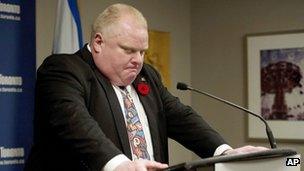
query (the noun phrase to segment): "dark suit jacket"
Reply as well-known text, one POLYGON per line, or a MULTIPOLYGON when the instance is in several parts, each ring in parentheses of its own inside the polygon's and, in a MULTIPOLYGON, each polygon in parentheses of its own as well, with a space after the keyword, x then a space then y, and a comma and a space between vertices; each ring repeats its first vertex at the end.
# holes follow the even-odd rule
MULTIPOLYGON (((34 123, 34 144, 30 155, 26 164, 25 170, 39 170, 43 171, 48 170, 58 171, 63 170, 89 170, 100 171, 103 166, 112 158, 117 155, 122 153, 131 158, 131 153, 123 116, 119 102, 109 80, 98 70, 93 61, 91 53, 85 47, 71 55, 65 54, 57 55, 53 55, 47 58, 38 70, 37 74, 36 93, 36 109, 34 123)), ((142 70, 132 85, 136 88, 138 83, 145 79, 150 88, 149 94, 144 96, 139 93, 139 97, 145 109, 150 127, 155 160, 161 162, 168 163, 168 137, 172 138, 202 157, 207 157, 212 155, 217 147, 225 142, 199 115, 188 106, 183 105, 178 99, 169 93, 162 83, 159 74, 150 66, 145 64, 142 70)))

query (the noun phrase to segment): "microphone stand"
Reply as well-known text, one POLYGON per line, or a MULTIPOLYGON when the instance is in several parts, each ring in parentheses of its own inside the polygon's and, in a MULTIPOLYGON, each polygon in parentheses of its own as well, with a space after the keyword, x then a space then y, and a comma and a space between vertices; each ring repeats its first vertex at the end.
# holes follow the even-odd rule
POLYGON ((245 108, 228 101, 215 96, 206 92, 198 90, 187 85, 179 82, 177 85, 177 89, 184 90, 190 90, 198 93, 203 94, 207 96, 222 102, 228 105, 235 107, 252 115, 259 118, 259 119, 263 121, 266 127, 266 132, 271 148, 273 149, 277 148, 275 139, 274 138, 273 134, 268 124, 264 118, 257 114, 245 108))

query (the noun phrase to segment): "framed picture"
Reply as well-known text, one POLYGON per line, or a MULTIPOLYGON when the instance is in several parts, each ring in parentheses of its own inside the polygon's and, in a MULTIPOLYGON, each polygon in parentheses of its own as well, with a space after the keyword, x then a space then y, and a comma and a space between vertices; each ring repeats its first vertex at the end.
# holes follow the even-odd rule
POLYGON ((147 63, 151 65, 157 69, 161 75, 163 82, 166 87, 170 87, 171 83, 169 69, 170 71, 170 33, 168 32, 159 31, 155 30, 150 30, 148 31, 149 35, 149 48, 146 52, 145 57, 145 63, 147 63))
MULTIPOLYGON (((304 136, 303 132, 304 128, 304 47, 304 30, 302 31, 287 32, 268 34, 258 34, 246 36, 247 50, 248 86, 248 108, 260 115, 266 120, 271 128, 276 139, 281 140, 304 141, 304 136)), ((254 117, 249 116, 248 119, 248 139, 262 139, 267 138, 264 124, 254 117)))

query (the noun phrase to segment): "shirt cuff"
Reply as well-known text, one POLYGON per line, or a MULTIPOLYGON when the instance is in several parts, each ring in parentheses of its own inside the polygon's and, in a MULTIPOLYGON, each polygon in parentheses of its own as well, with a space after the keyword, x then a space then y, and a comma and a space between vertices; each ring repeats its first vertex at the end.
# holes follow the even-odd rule
POLYGON ((130 161, 130 159, 125 156, 126 155, 120 154, 114 157, 106 163, 104 167, 103 167, 101 171, 112 171, 119 165, 123 162, 128 161, 130 161))
POLYGON ((234 149, 230 146, 226 144, 223 144, 218 147, 217 148, 215 151, 213 156, 217 156, 222 155, 226 150, 230 150, 234 149))

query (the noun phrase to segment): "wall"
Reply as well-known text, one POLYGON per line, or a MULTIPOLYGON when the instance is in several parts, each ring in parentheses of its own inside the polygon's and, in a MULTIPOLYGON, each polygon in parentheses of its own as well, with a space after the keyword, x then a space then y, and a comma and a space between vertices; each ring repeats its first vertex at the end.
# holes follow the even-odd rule
MULTIPOLYGON (((102 11, 109 5, 118 2, 126 3, 132 5, 142 11, 144 15, 147 19, 149 24, 149 28, 162 31, 170 32, 171 36, 171 56, 170 69, 172 86, 169 88, 173 94, 178 95, 185 104, 190 104, 190 93, 179 92, 174 88, 177 81, 181 80, 187 82, 191 82, 190 67, 190 2, 181 0, 165 0, 167 1, 157 0, 152 1, 144 0, 126 0, 122 1, 106 0, 101 1, 95 0, 85 1, 87 0, 78 0, 79 7, 84 39, 86 43, 89 41, 91 25, 98 14, 102 11)), ((51 54, 54 28, 55 19, 56 15, 57 1, 51 0, 44 0, 42 1, 36 1, 36 21, 37 39, 36 37, 37 45, 37 67, 41 64, 45 57, 51 54)), ((170 157, 170 163, 173 164, 191 160, 192 158, 192 154, 178 144, 170 140, 170 145, 169 149, 170 157)))
MULTIPOLYGON (((116 2, 124 2, 132 5, 141 10, 148 20, 150 29, 154 29, 163 31, 167 31, 171 33, 171 64, 172 86, 169 88, 171 92, 180 97, 183 102, 190 104, 199 112, 204 114, 203 117, 223 135, 231 145, 235 147, 248 144, 268 146, 267 141, 259 142, 246 141, 246 118, 244 114, 222 104, 196 94, 193 94, 191 98, 189 93, 181 92, 176 91, 174 87, 177 81, 182 81, 190 83, 194 86, 213 93, 243 106, 247 105, 246 66, 246 57, 244 53, 244 36, 250 33, 271 32, 278 31, 304 29, 304 11, 303 9, 304 1, 300 0, 269 0, 265 1, 237 0, 232 1, 218 0, 193 0, 189 1, 179 0, 155 0, 151 1, 145 0, 133 0, 115 1, 105 0, 101 1, 93 0, 89 1, 79 0, 79 6, 83 29, 84 40, 87 42, 90 34, 90 26, 96 16, 107 6, 116 2)), ((45 57, 51 53, 57 1, 49 0, 43 1, 36 1, 37 41, 37 66, 39 66, 45 57)), ((171 141, 170 146, 170 157, 171 164, 192 160, 192 154, 175 143, 171 141)), ((303 154, 304 150, 303 143, 282 143, 278 142, 278 147, 293 147, 303 154)))
MULTIPOLYGON (((246 34, 270 32, 304 29, 304 9, 303 11, 304 1, 300 0, 258 0, 254 1, 248 0, 236 0, 232 1, 220 0, 191 0, 191 7, 191 74, 193 86, 209 92, 224 98, 242 106, 247 106, 247 80, 246 75, 247 71, 244 38, 246 34)), ((269 146, 266 141, 256 142, 246 140, 246 121, 247 117, 244 114, 223 104, 199 95, 193 94, 192 99, 192 106, 200 112, 204 114, 204 118, 210 122, 228 141, 234 147, 241 146, 247 144, 269 146)), ((303 155, 304 151, 303 143, 286 143, 278 142, 279 148, 289 147, 294 148, 303 155)))

